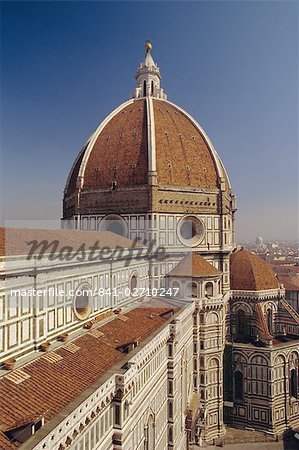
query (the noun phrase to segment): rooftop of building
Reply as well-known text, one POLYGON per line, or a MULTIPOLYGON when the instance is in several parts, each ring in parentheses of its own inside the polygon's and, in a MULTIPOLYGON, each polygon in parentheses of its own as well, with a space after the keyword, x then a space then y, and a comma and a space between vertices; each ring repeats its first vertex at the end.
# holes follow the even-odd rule
MULTIPOLYGON (((273 341, 272 339, 271 345, 268 345, 263 341, 259 339, 255 339, 250 337, 238 339, 238 338, 234 339, 233 344, 235 346, 248 346, 252 348, 260 348, 275 349, 279 346, 284 347, 295 345, 298 346, 299 336, 290 334, 285 335, 281 334, 273 336, 273 341)), ((229 344, 232 342, 228 341, 226 342, 229 344)))
POLYGON ((46 423, 53 418, 64 408, 90 387, 117 364, 125 362, 129 357, 126 353, 130 350, 130 344, 134 344, 132 348, 140 345, 147 338, 159 332, 172 318, 179 310, 166 303, 152 301, 146 305, 141 306, 121 314, 105 324, 88 331, 83 335, 62 345, 58 349, 42 354, 39 358, 16 369, 10 371, 0 379, 0 448, 10 449, 18 446, 18 442, 12 442, 7 436, 8 432, 43 416, 46 423))
POLYGON ((288 274, 278 274, 278 278, 280 283, 284 285, 285 290, 290 292, 299 291, 299 274, 297 274, 293 272, 292 272, 288 274))
MULTIPOLYGON (((0 230, 0 257, 9 256, 24 256, 28 255, 33 247, 32 242, 37 242, 38 247, 33 251, 33 255, 37 255, 40 253, 44 243, 48 243, 45 247, 45 254, 51 253, 55 248, 55 254, 63 253, 67 254, 71 248, 71 252, 75 254, 83 245, 86 252, 95 246, 99 249, 108 248, 112 250, 118 247, 125 249, 132 248, 133 241, 122 236, 108 231, 84 231, 64 229, 49 229, 27 228, 2 228, 0 230)), ((135 247, 143 247, 138 243, 134 243, 135 247)))
POLYGON ((272 264, 273 270, 274 270, 276 274, 299 274, 299 266, 297 265, 293 265, 277 264, 272 264))
POLYGON ((220 276, 221 272, 219 271, 203 257, 199 253, 195 252, 190 252, 184 256, 180 262, 168 273, 168 276, 187 277, 201 277, 220 276))
POLYGON ((241 249, 232 253, 230 256, 230 285, 232 290, 255 291, 270 290, 279 288, 279 282, 270 264, 267 263, 255 254, 247 250, 243 246, 241 249))

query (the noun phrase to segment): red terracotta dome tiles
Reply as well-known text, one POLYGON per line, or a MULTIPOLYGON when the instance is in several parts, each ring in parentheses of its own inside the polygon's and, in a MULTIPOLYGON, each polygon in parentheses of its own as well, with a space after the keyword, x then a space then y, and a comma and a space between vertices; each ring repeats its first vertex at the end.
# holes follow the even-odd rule
POLYGON ((170 104, 159 100, 154 100, 155 131, 156 135, 156 152, 157 166, 158 184, 165 185, 188 186, 193 186, 207 188, 218 188, 216 168, 209 148, 202 136, 190 120, 181 111, 170 104))
POLYGON ((147 183, 148 164, 147 147, 147 131, 145 101, 138 101, 133 104, 126 106, 111 119, 100 133, 92 149, 87 162, 84 177, 84 188, 111 188, 112 181, 117 181, 117 187, 145 184, 147 183))

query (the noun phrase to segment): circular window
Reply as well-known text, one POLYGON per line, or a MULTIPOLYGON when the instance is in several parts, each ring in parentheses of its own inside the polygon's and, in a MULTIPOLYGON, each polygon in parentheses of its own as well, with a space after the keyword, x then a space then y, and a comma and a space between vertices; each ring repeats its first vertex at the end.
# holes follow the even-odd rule
POLYGON ((199 244, 203 238, 205 229, 204 230, 204 225, 202 221, 198 217, 194 216, 185 216, 178 224, 178 236, 183 245, 192 247, 199 244))
POLYGON ((90 288, 86 287, 78 290, 76 294, 74 306, 74 310, 76 317, 80 320, 85 320, 90 314, 91 310, 90 306, 89 291, 88 293, 89 289, 90 288))
POLYGON ((125 222, 123 218, 119 216, 115 215, 108 215, 102 219, 99 226, 99 230, 102 231, 109 231, 122 236, 127 236, 127 227, 125 222))

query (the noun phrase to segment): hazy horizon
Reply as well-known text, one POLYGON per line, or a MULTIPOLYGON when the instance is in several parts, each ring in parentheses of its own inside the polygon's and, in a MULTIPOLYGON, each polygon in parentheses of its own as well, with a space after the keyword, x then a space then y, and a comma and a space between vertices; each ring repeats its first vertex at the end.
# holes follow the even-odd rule
POLYGON ((89 136, 109 112, 131 96, 135 85, 135 72, 144 55, 144 41, 149 36, 153 43, 153 56, 161 69, 163 86, 170 100, 187 110, 202 125, 214 144, 228 172, 237 201, 236 225, 237 241, 254 240, 258 234, 266 240, 294 240, 298 239, 298 18, 298 2, 26 2, 1 2, 2 84, 1 120, 2 138, 2 224, 28 223, 41 220, 47 223, 59 220, 62 214, 62 196, 68 173, 80 149, 89 136))

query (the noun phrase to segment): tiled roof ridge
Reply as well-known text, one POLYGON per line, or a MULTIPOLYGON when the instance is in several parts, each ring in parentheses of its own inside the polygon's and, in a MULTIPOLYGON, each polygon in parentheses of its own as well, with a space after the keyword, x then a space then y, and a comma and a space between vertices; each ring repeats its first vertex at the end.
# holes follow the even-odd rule
POLYGON ((287 300, 281 298, 280 303, 283 307, 295 321, 299 326, 299 315, 295 310, 289 303, 287 300))
MULTIPOLYGON (((31 374, 29 378, 17 384, 4 376, 0 380, 0 431, 7 431, 12 429, 18 424, 23 423, 34 417, 44 416, 47 423, 60 412, 67 404, 71 403, 116 365, 121 363, 127 355, 116 349, 128 342, 136 341, 136 336, 141 336, 137 340, 141 343, 173 319, 169 317, 162 317, 161 313, 170 311, 169 305, 155 307, 155 300, 152 305, 147 307, 138 307, 126 312, 130 320, 123 321, 115 319, 108 322, 98 328, 105 334, 95 339, 90 330, 71 341, 80 348, 75 353, 63 351, 64 344, 52 351, 64 357, 53 363, 42 357, 35 359, 26 365, 26 373, 31 374), (113 341, 117 338, 117 342, 113 341)), ((3 434, 0 438, 0 448, 10 449, 9 445, 2 445, 1 441, 5 441, 6 437, 3 434)), ((174 312, 179 311, 175 307, 174 312)))
POLYGON ((264 339, 267 341, 269 341, 273 340, 273 336, 270 334, 266 320, 263 312, 261 304, 258 303, 256 306, 257 312, 258 317, 259 321, 263 334, 264 339))
POLYGON ((279 282, 271 265, 252 252, 241 246, 241 249, 230 254, 230 264, 231 290, 240 290, 251 291, 249 290, 259 291, 279 288, 279 282))
POLYGON ((174 275, 189 276, 216 276, 222 274, 210 263, 198 252, 194 251, 190 251, 192 252, 188 252, 168 274, 170 276, 174 275))

